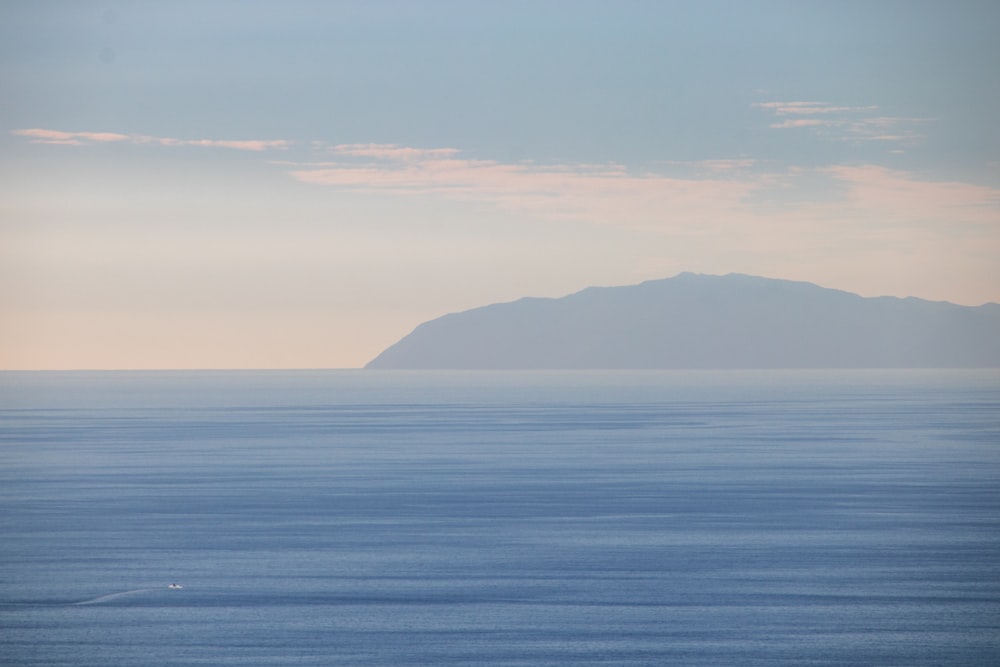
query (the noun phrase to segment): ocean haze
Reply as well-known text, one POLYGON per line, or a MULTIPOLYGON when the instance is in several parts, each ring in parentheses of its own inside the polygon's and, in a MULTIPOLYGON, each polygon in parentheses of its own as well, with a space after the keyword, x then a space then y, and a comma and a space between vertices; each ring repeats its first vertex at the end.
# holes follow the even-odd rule
POLYGON ((708 369, 771 368, 967 368, 1000 366, 1000 304, 971 307, 911 298, 882 297, 869 298, 808 283, 734 274, 722 276, 683 273, 671 278, 622 287, 592 287, 559 299, 528 298, 447 315, 423 324, 365 366, 374 369, 579 369, 703 368, 708 369))

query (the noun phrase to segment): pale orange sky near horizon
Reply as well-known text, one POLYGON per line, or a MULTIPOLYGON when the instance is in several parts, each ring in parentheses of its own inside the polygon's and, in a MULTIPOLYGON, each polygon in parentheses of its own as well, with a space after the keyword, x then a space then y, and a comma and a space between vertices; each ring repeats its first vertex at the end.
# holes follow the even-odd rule
POLYGON ((376 3, 192 3, 13 3, 0 13, 0 262, 0 369, 359 368, 426 319, 523 296, 559 297, 593 285, 627 285, 689 271, 802 280, 867 296, 912 296, 969 305, 1000 301, 1000 97, 988 64, 1000 59, 1000 49, 990 31, 1000 11, 974 2, 945 7, 851 2, 828 6, 776 2, 571 4, 556 1, 496 5, 376 3))

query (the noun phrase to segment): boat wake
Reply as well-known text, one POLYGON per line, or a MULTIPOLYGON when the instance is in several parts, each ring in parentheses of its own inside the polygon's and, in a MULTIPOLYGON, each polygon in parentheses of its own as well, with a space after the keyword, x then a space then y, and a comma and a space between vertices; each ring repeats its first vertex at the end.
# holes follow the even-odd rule
POLYGON ((157 586, 156 588, 145 588, 113 593, 82 601, 71 603, 75 606, 100 604, 121 598, 128 597, 159 590, 163 590, 157 586))
MULTIPOLYGON (((120 599, 152 593, 156 591, 176 591, 185 588, 181 584, 173 583, 165 586, 148 587, 116 592, 78 601, 66 600, 54 600, 50 599, 44 600, 0 600, 0 608, 25 607, 67 606, 78 606, 99 605, 113 602, 120 599)), ((4 662, 0 658, 0 663, 4 662)))

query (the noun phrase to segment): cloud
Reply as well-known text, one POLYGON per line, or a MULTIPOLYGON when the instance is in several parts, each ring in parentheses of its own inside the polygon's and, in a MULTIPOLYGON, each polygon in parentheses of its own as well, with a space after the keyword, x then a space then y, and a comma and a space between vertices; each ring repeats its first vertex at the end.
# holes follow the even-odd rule
POLYGON ((748 169, 757 164, 756 160, 749 158, 734 158, 732 159, 714 159, 702 160, 694 162, 692 164, 708 171, 718 173, 723 173, 736 172, 748 169))
POLYGON ((877 106, 837 106, 824 102, 801 101, 785 102, 776 101, 770 102, 753 103, 752 107, 768 109, 779 115, 800 115, 862 113, 879 110, 877 106))
POLYGON ((352 148, 337 150, 345 159, 303 165, 290 171, 293 177, 302 182, 336 187, 348 191, 411 196, 438 196, 457 200, 487 202, 505 209, 526 212, 551 219, 571 219, 599 223, 617 222, 644 228, 709 223, 728 207, 736 206, 754 187, 753 183, 725 176, 729 172, 750 166, 753 161, 743 160, 706 161, 698 165, 711 176, 680 178, 645 172, 633 172, 618 164, 567 164, 503 163, 491 160, 462 158, 455 149, 410 149, 398 146, 367 145, 362 149, 352 148))
POLYGON ((284 140, 229 140, 207 139, 183 139, 132 134, 125 134, 106 132, 73 132, 36 128, 14 130, 12 134, 25 137, 33 143, 65 145, 81 145, 124 142, 138 145, 189 146, 224 148, 236 150, 258 152, 274 149, 282 150, 290 147, 291 142, 284 140))
POLYGON ((935 119, 879 115, 872 115, 880 110, 878 106, 839 106, 825 102, 803 101, 774 101, 754 103, 752 107, 768 110, 783 119, 768 125, 773 129, 823 128, 824 136, 840 141, 877 141, 894 143, 900 145, 912 145, 920 142, 924 135, 917 128, 935 119))
POLYGON ((1000 231, 1000 189, 992 187, 959 182, 921 180, 906 172, 873 165, 852 166, 838 165, 820 169, 848 187, 842 206, 846 214, 852 211, 876 212, 885 225, 921 226, 928 223, 941 225, 944 230, 951 224, 956 232, 963 224, 989 228, 994 232, 1000 231))
POLYGON ((809 127, 830 127, 844 124, 840 121, 820 119, 807 118, 805 119, 790 119, 769 125, 770 128, 781 129, 809 127))
MULTIPOLYGON (((470 157, 453 147, 416 147, 385 143, 328 144, 317 141, 306 146, 319 161, 268 160, 298 181, 345 191, 399 197, 429 197, 488 205, 527 219, 581 222, 691 239, 725 238, 750 252, 775 252, 778 247, 822 247, 832 228, 859 248, 875 236, 905 245, 918 237, 938 239, 960 236, 978 241, 973 253, 995 246, 1000 226, 1000 189, 957 182, 926 181, 912 174, 875 165, 829 166, 816 168, 780 167, 745 157, 692 161, 668 161, 639 168, 616 164, 506 162, 470 157)), ((893 150, 918 139, 915 128, 931 119, 874 114, 871 107, 846 107, 817 102, 773 102, 756 105, 782 117, 776 125, 838 133, 838 137, 884 142, 893 150)), ((212 147, 257 152, 290 148, 293 143, 282 140, 183 139, 108 132, 73 132, 36 128, 13 131, 15 135, 40 143, 79 145, 118 143, 141 145, 212 147)))
POLYGON ((664 172, 629 169, 621 165, 508 163, 467 158, 455 150, 411 149, 395 146, 390 150, 341 150, 336 160, 285 166, 296 180, 346 191, 404 197, 422 196, 486 204, 535 220, 574 221, 666 236, 677 252, 701 253, 749 270, 754 262, 788 263, 793 255, 806 276, 812 266, 824 262, 825 271, 836 272, 864 255, 873 267, 883 255, 917 258, 912 265, 897 267, 901 273, 914 272, 944 247, 954 256, 999 251, 997 230, 1000 226, 1000 189, 954 182, 927 181, 907 172, 877 166, 777 167, 746 158, 663 163, 664 172))
POLYGON ((329 150, 337 154, 361 157, 369 157, 383 159, 406 160, 415 160, 433 158, 448 157, 459 153, 458 149, 449 148, 421 149, 401 146, 394 144, 383 144, 369 143, 367 144, 343 144, 330 147, 329 150))
POLYGON ((166 145, 198 146, 207 147, 217 147, 238 150, 259 152, 271 149, 283 150, 289 148, 290 142, 283 140, 211 140, 207 139, 193 140, 179 140, 151 138, 155 144, 157 142, 166 145))
POLYGON ((918 143, 922 140, 924 135, 917 128, 934 120, 929 118, 879 116, 855 120, 849 123, 847 130, 852 138, 870 141, 884 141, 910 145, 918 143))
POLYGON ((129 140, 129 136, 124 134, 101 132, 69 132, 36 128, 28 129, 14 130, 12 134, 26 137, 33 143, 72 145, 81 145, 85 143, 96 143, 119 142, 129 140))

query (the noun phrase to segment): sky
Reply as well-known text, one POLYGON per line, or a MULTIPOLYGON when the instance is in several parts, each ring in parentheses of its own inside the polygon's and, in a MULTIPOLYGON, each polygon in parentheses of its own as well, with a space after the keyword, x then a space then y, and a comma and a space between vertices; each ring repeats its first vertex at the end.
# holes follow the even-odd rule
POLYGON ((741 273, 811 282, 868 296, 914 296, 969 305, 1000 301, 1000 39, 1000 4, 992 1, 850 0, 613 1, 168 1, 5 0, 0 15, 0 369, 357 368, 429 318, 522 296, 559 297, 593 285, 627 285, 686 272, 741 273))

